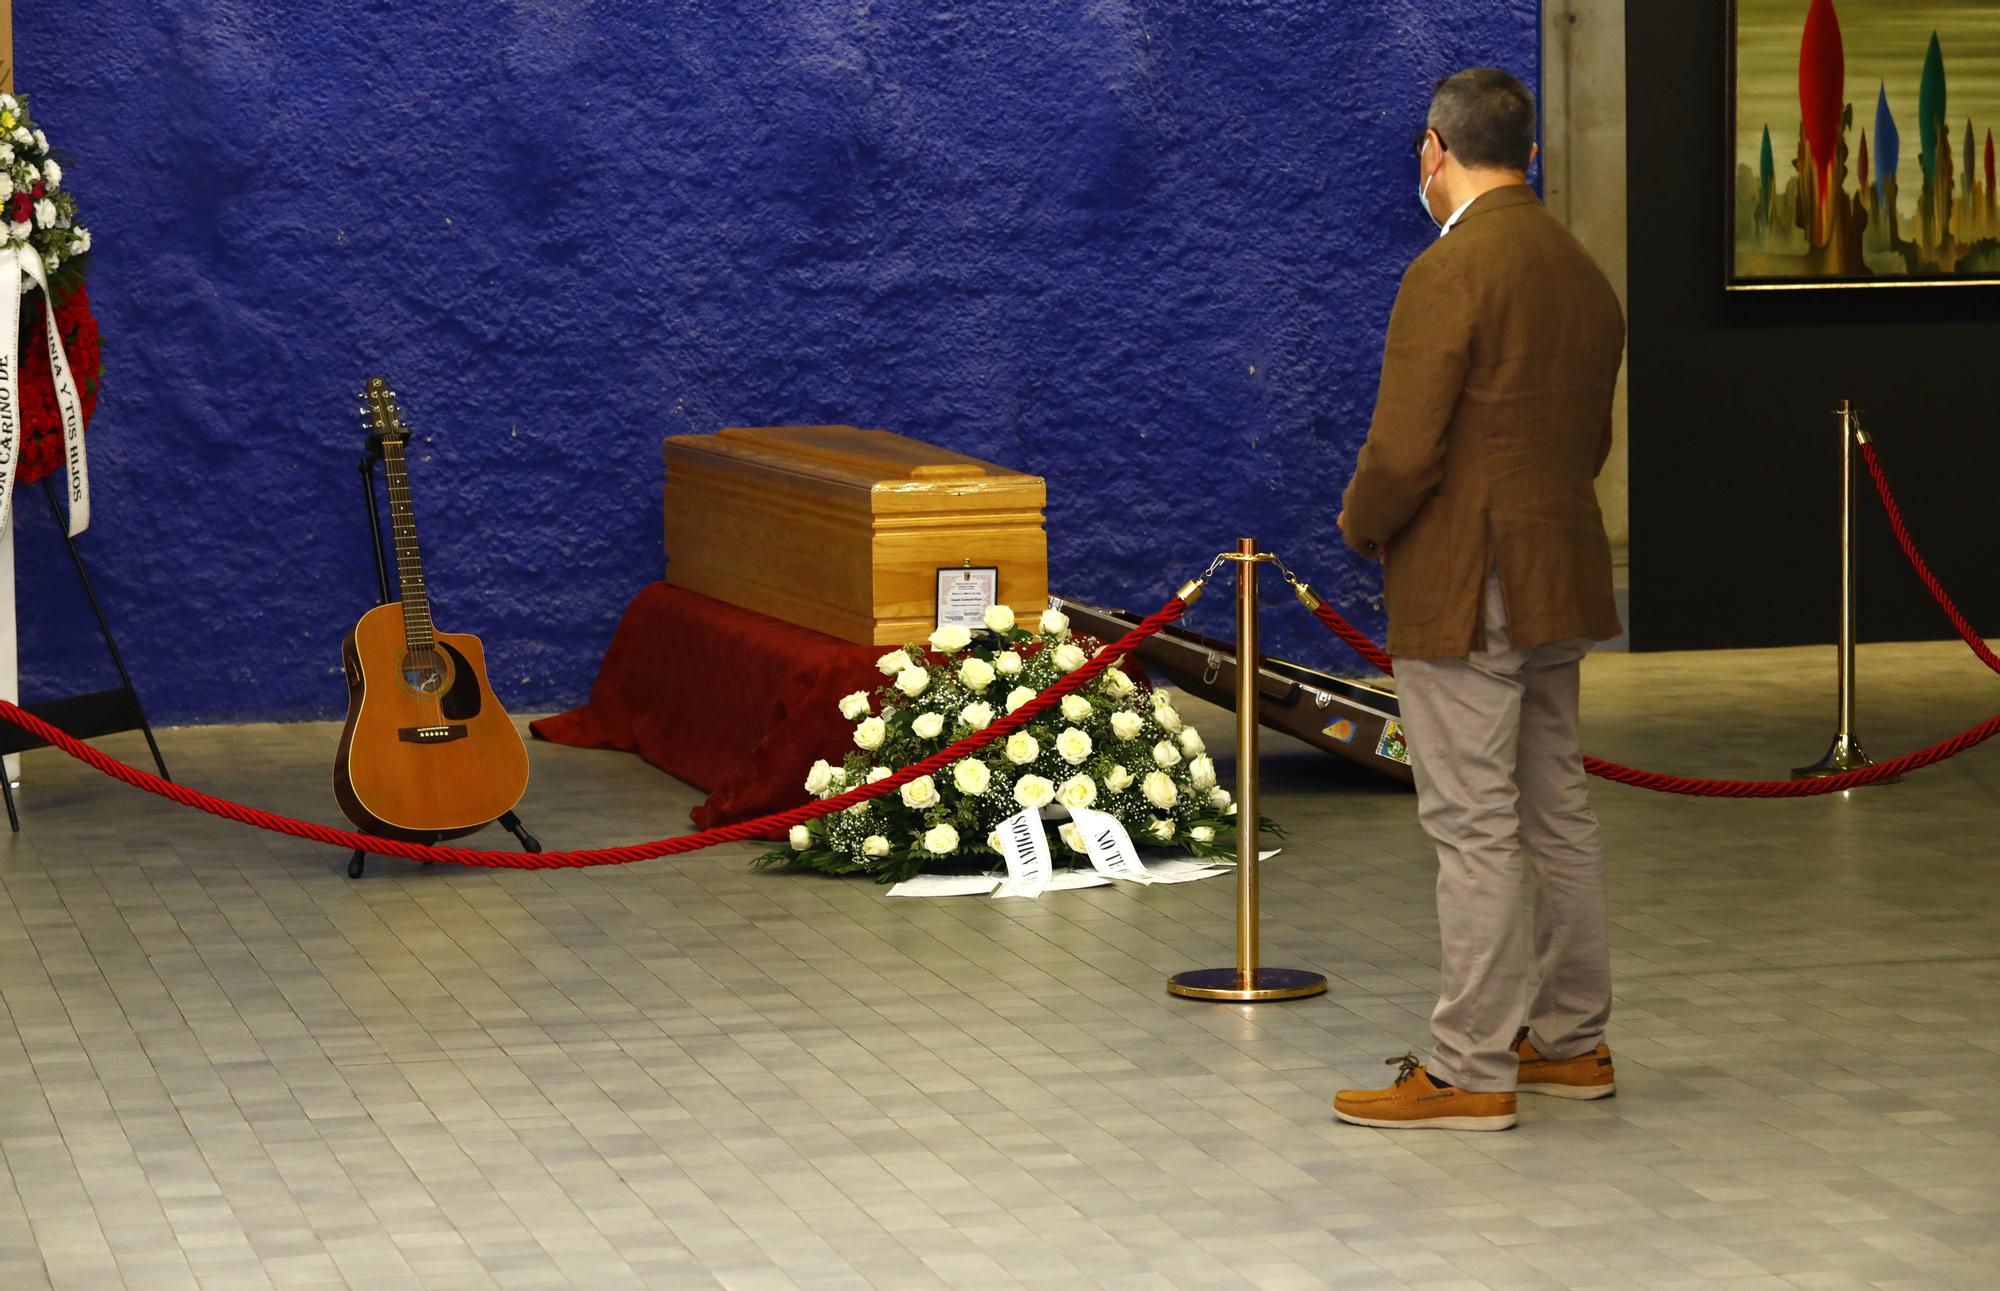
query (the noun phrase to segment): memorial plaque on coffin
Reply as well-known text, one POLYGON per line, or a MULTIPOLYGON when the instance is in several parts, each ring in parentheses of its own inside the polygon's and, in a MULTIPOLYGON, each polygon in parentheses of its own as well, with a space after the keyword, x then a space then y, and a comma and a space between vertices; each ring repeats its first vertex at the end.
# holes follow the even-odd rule
POLYGON ((671 436, 664 442, 666 582, 858 643, 891 645, 921 640, 935 627, 939 568, 997 568, 999 600, 1024 612, 1039 611, 1047 596, 1044 480, 889 432, 842 426, 725 428, 714 435, 671 436))

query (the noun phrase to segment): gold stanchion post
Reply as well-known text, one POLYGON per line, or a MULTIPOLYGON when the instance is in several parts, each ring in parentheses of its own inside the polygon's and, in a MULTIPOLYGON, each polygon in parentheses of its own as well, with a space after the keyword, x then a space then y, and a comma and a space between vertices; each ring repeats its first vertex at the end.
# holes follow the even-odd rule
POLYGON ((1167 985, 1170 993, 1191 998, 1234 1001, 1280 1000, 1316 995, 1328 989, 1325 976, 1301 970, 1260 966, 1258 842, 1259 834, 1258 748, 1259 738, 1257 682, 1261 657, 1257 637, 1257 580, 1261 564, 1272 562, 1272 554, 1259 552, 1254 538, 1243 538, 1236 552, 1225 557, 1238 562, 1237 637, 1237 955, 1234 967, 1184 971, 1171 977, 1167 985))
POLYGON ((1845 399, 1839 408, 1841 447, 1841 620, 1837 649, 1837 729, 1826 755, 1817 763, 1793 770, 1794 779, 1820 778, 1874 765, 1874 760, 1864 752, 1855 733, 1856 617, 1855 461, 1857 443, 1868 442, 1858 411, 1845 399))

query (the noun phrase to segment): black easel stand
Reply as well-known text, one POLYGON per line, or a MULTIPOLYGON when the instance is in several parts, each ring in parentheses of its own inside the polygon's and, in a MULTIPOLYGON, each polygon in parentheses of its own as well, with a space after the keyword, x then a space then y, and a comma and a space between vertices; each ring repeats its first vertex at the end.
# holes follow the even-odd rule
MULTIPOLYGON (((80 740, 136 729, 142 731, 162 779, 171 779, 127 669, 123 661, 77 545, 68 532, 53 486, 44 478, 42 488, 51 515, 63 537, 83 589, 120 680, 118 688, 20 706, 80 740)), ((0 730, 0 756, 47 746, 47 741, 11 725, 0 730)), ((12 831, 19 833, 21 828, 11 782, 0 770, 0 787, 12 831)))
MULTIPOLYGON (((386 550, 381 531, 375 481, 375 467, 383 458, 379 439, 371 435, 359 465, 378 577, 379 604, 386 604, 395 599, 388 570, 386 550)), ((536 855, 542 851, 541 843, 524 826, 514 811, 508 810, 495 821, 516 837, 525 852, 536 855)), ((349 879, 359 879, 365 871, 366 851, 354 850, 347 867, 349 879)), ((440 840, 433 835, 410 839, 428 846, 440 840)), ((428 866, 435 862, 422 862, 428 866)))

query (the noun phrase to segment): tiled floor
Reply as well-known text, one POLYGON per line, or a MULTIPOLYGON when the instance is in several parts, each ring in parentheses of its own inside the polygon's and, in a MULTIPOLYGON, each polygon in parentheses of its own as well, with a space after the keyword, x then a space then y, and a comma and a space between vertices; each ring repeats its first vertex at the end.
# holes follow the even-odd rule
MULTIPOLYGON (((376 865, 360 883, 343 878, 344 856, 182 812, 41 752, 27 759, 26 832, 0 846, 0 1287, 1214 1287, 1986 1287, 2000 1284, 2000 746, 1848 798, 1768 803, 1673 800, 1608 786, 1596 795, 1612 842, 1620 1096, 1590 1105, 1526 1099, 1517 1132, 1393 1134, 1338 1125, 1326 1106, 1337 1085, 1385 1079, 1381 1059, 1422 1043, 1436 970, 1431 861, 1407 796, 1346 780, 1320 755, 1270 740, 1266 808, 1292 828, 1292 844, 1264 873, 1266 960, 1329 972, 1333 991, 1307 1003, 1243 1007, 1177 1001, 1162 989, 1171 971, 1230 962, 1229 883, 1057 893, 1036 902, 890 900, 869 883, 749 871, 743 847, 668 862, 546 875, 376 865)), ((1831 733, 1829 651, 1703 656, 1594 655, 1586 664, 1589 743, 1598 754, 1673 770, 1765 776, 1818 757, 1831 733)), ((683 831, 691 791, 626 756, 537 746, 527 820, 552 845, 612 844, 683 831)), ((333 727, 171 730, 163 741, 180 778, 260 805, 328 821, 333 727)), ((1870 648, 1864 659, 1864 737, 1877 754, 1921 744, 2000 709, 2000 684, 1956 645, 1870 648)), ((1212 745, 1227 746, 1228 721, 1197 708, 1212 745)))

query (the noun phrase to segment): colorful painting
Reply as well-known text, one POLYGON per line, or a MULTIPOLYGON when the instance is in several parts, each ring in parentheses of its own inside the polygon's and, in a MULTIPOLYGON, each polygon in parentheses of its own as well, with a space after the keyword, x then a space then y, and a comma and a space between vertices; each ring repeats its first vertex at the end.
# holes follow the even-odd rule
POLYGON ((1731 97, 1732 173, 1728 287, 1732 289, 2000 283, 2000 215, 1996 214, 1994 127, 2000 124, 2000 4, 1990 0, 1735 0, 1731 97))

